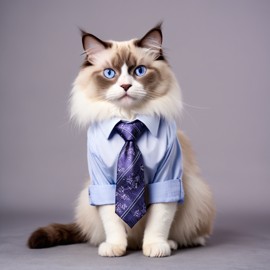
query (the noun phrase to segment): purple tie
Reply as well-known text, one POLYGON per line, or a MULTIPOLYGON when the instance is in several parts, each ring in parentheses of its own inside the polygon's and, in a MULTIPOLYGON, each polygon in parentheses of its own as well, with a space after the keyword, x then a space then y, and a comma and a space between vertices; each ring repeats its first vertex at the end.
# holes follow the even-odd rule
POLYGON ((145 193, 144 172, 143 159, 142 155, 135 141, 142 135, 146 128, 144 124, 138 120, 133 121, 135 122, 127 123, 120 121, 115 127, 115 131, 126 141, 119 155, 117 169, 116 196, 116 205, 115 210, 116 214, 132 228, 143 216, 146 212, 145 193))

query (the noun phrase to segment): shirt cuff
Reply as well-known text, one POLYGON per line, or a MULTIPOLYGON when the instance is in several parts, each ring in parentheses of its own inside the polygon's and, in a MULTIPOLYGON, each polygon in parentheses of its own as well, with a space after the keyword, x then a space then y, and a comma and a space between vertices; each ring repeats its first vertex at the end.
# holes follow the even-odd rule
POLYGON ((184 201, 184 191, 182 181, 182 179, 174 179, 172 180, 168 180, 166 181, 153 183, 148 185, 149 202, 150 204, 157 203, 163 203, 174 202, 183 203, 184 201))
POLYGON ((115 197, 116 185, 90 185, 89 188, 89 199, 90 204, 94 206, 101 205, 115 204, 115 197))
MULTIPOLYGON (((153 183, 146 186, 146 188, 148 195, 148 204, 159 203, 164 203, 173 202, 184 203, 184 191, 181 179, 175 179, 173 180, 169 180, 162 182, 153 183)), ((115 197, 116 185, 89 185, 89 196, 90 204, 94 206, 101 205, 115 204, 115 197)))

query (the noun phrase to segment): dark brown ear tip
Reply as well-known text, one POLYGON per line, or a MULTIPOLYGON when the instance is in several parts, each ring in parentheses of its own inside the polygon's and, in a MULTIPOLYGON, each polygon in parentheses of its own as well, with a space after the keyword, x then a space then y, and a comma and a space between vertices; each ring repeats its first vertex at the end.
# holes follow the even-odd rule
POLYGON ((159 31, 162 32, 163 26, 163 21, 160 21, 153 29, 154 31, 154 29, 159 31))
MULTIPOLYGON (((134 41, 134 45, 140 47, 145 47, 145 41, 148 39, 149 35, 153 34, 153 32, 158 32, 158 33, 160 36, 160 44, 161 46, 163 41, 162 26, 162 22, 161 22, 159 23, 155 26, 155 27, 150 30, 140 39, 138 39, 134 41)), ((162 55, 162 51, 161 49, 161 53, 162 55)), ((162 57, 159 58, 162 59, 162 57)), ((148 47, 147 45, 146 47, 148 47)))
POLYGON ((87 34, 87 32, 80 28, 79 27, 79 31, 81 36, 82 37, 87 34))
POLYGON ((84 45, 85 37, 89 35, 89 33, 85 31, 81 28, 79 28, 80 33, 82 42, 83 49, 84 48, 85 50, 84 45))
POLYGON ((107 49, 112 47, 112 43, 108 41, 104 41, 100 39, 94 35, 87 32, 81 29, 80 28, 82 39, 82 43, 84 50, 86 49, 85 46, 85 40, 87 37, 91 38, 95 40, 99 43, 103 45, 105 49, 106 48, 107 49))
POLYGON ((79 29, 82 41, 82 45, 84 46, 84 41, 85 37, 91 35, 89 33, 80 28, 79 29))
POLYGON ((149 33, 154 31, 158 31, 160 33, 161 37, 162 40, 163 36, 162 32, 163 28, 163 22, 162 21, 160 22, 147 33, 149 33))

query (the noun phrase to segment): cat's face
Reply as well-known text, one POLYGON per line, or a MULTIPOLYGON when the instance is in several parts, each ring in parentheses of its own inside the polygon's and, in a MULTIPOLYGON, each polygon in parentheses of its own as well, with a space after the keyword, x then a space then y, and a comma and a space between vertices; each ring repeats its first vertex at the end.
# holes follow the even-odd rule
MULTIPOLYGON (((133 118, 138 114, 159 114, 164 116, 162 112, 166 110, 163 106, 169 106, 174 105, 175 112, 179 112, 182 106, 180 92, 176 81, 162 53, 162 35, 160 27, 156 27, 148 32, 142 39, 136 39, 124 42, 119 42, 111 41, 105 42, 90 34, 83 32, 82 40, 84 49, 86 54, 86 59, 78 76, 74 84, 71 99, 71 113, 82 123, 98 121, 115 116, 126 118, 133 118), (175 104, 172 99, 176 99, 179 104, 175 104)), ((167 108, 167 113, 173 109, 167 108)))

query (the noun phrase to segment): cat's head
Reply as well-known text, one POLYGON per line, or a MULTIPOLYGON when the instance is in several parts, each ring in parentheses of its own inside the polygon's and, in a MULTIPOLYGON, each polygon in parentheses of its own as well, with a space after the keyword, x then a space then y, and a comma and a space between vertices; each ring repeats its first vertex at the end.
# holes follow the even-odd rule
POLYGON ((75 119, 78 124, 84 126, 92 123, 96 121, 101 121, 113 117, 120 117, 124 119, 133 119, 137 114, 152 115, 157 115, 169 119, 175 119, 180 117, 182 106, 181 92, 177 82, 163 54, 162 45, 162 36, 161 27, 157 26, 149 31, 143 38, 123 42, 109 41, 103 41, 91 34, 82 31, 82 42, 86 58, 74 83, 70 98, 71 112, 71 118, 75 119))

